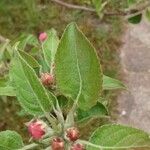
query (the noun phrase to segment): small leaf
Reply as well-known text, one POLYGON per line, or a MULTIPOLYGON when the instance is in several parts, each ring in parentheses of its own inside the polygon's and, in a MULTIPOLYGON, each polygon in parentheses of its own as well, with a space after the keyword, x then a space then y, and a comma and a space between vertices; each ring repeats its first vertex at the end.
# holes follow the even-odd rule
POLYGON ((134 16, 129 18, 128 21, 133 24, 137 24, 141 22, 142 18, 142 14, 139 14, 134 16))
POLYGON ((23 108, 24 108, 24 110, 33 115, 41 115, 46 112, 48 112, 50 111, 53 98, 52 94, 48 95, 46 90, 43 86, 36 74, 34 70, 29 65, 21 56, 16 50, 16 55, 13 61, 12 69, 11 70, 10 74, 16 90, 16 93, 18 100, 23 108))
POLYGON ((89 146, 88 145, 87 150, 91 150, 108 149, 110 150, 123 149, 140 148, 145 147, 149 147, 150 149, 150 135, 141 130, 130 127, 125 126, 121 125, 117 125, 113 124, 115 125, 105 125, 97 129, 96 130, 92 135, 89 141, 89 142, 94 144, 98 146, 100 147, 98 148, 89 146))
POLYGON ((55 66, 56 77, 56 81, 58 89, 60 93, 74 100, 78 100, 79 106, 80 108, 85 110, 90 108, 96 104, 101 91, 102 91, 102 73, 99 62, 98 57, 96 54, 95 50, 93 47, 83 34, 77 27, 74 23, 70 23, 67 27, 62 37, 57 50, 55 61, 56 67, 55 66))
POLYGON ((145 14, 148 21, 150 22, 150 8, 147 9, 145 14))
POLYGON ((5 86, 7 87, 0 87, 0 95, 3 96, 16 96, 16 93, 13 87, 9 86, 5 86))
POLYGON ((84 111, 80 109, 77 110, 77 113, 78 121, 81 122, 88 119, 92 118, 105 116, 108 115, 108 112, 106 108, 103 104, 98 102, 97 104, 90 109, 86 111, 84 111))
POLYGON ((5 51, 7 50, 7 46, 8 46, 10 41, 9 40, 5 40, 7 41, 1 44, 0 45, 0 61, 4 61, 5 59, 5 51))
POLYGON ((37 39, 36 36, 35 36, 31 34, 27 35, 21 35, 18 40, 19 42, 20 40, 18 47, 20 50, 24 50, 27 45, 38 46, 38 44, 39 44, 37 39))
POLYGON ((138 0, 127 0, 128 2, 128 6, 130 6, 136 4, 138 0))
POLYGON ((122 89, 126 89, 125 85, 120 81, 107 76, 103 75, 103 89, 106 90, 111 90, 122 89))
POLYGON ((92 0, 92 2, 95 8, 97 13, 99 13, 101 9, 102 5, 102 0, 92 0))
POLYGON ((45 60, 48 66, 51 66, 53 64, 56 52, 58 45, 59 39, 55 30, 53 29, 51 29, 51 30, 47 32, 48 37, 42 44, 43 51, 45 60))
POLYGON ((8 131, 4 131, 0 132, 0 150, 15 150, 19 149, 23 147, 23 142, 21 136, 17 133, 13 131, 7 130, 8 131))

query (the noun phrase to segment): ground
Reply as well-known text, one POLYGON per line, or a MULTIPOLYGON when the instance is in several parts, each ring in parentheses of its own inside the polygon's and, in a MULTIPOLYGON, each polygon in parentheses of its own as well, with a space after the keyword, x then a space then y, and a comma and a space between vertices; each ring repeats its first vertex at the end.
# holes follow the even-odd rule
POLYGON ((119 106, 118 107, 120 114, 118 118, 118 123, 126 124, 135 127, 140 128, 148 132, 150 132, 150 82, 150 23, 147 22, 143 20, 140 24, 136 25, 127 24, 127 29, 122 39, 124 44, 123 45, 120 51, 120 56, 123 74, 124 74, 123 77, 128 89, 127 91, 123 91, 118 97, 118 102, 119 106))

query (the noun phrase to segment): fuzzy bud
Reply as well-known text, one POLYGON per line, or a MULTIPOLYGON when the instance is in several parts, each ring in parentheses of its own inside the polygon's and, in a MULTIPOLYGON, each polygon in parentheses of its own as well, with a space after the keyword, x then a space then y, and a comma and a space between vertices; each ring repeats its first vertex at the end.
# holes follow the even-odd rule
POLYGON ((67 132, 66 137, 71 141, 76 141, 79 137, 79 130, 75 127, 74 127, 67 129, 67 130, 66 134, 67 132))
POLYGON ((52 142, 51 146, 52 150, 64 150, 64 142, 61 138, 57 137, 53 139, 52 142))
POLYGON ((54 83, 54 76, 52 74, 46 73, 42 73, 41 76, 41 81, 43 85, 48 86, 54 83))
POLYGON ((76 143, 78 144, 74 144, 71 149, 72 150, 85 150, 84 146, 82 144, 76 143))
POLYGON ((44 42, 47 38, 48 37, 46 32, 43 32, 39 34, 39 40, 40 42, 44 42))
POLYGON ((33 139, 37 140, 42 138, 42 137, 45 133, 46 125, 43 121, 39 120, 35 120, 37 121, 34 121, 28 124, 28 132, 29 132, 33 139))

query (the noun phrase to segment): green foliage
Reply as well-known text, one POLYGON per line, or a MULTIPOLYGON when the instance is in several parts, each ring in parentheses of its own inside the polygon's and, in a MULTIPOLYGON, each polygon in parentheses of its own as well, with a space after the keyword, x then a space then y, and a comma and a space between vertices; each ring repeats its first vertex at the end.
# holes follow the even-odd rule
POLYGON ((16 94, 14 88, 10 86, 5 86, 7 87, 0 87, 0 95, 3 96, 16 96, 16 94))
POLYGON ((49 112, 51 108, 53 98, 55 98, 51 95, 49 96, 46 91, 46 90, 41 83, 33 69, 27 63, 21 56, 17 51, 16 54, 16 55, 14 59, 13 58, 13 63, 11 71, 11 77, 14 83, 15 88, 17 97, 21 105, 24 109, 24 110, 33 115, 39 114, 38 115, 45 113, 43 112, 49 112))
POLYGON ((127 0, 128 2, 128 6, 130 6, 136 3, 138 0, 127 0))
POLYGON ((33 57, 24 51, 19 51, 19 53, 21 56, 32 68, 40 70, 38 69, 40 69, 40 65, 39 64, 36 60, 37 59, 33 59, 35 58, 33 57))
POLYGON ((23 144, 21 136, 17 133, 16 132, 7 130, 8 131, 4 131, 0 132, 0 150, 16 150, 23 147, 23 144))
POLYGON ((92 0, 92 2, 98 15, 99 15, 101 18, 103 14, 102 13, 103 10, 108 2, 107 0, 103 2, 103 0, 92 0))
POLYGON ((55 73, 56 71, 56 83, 58 87, 58 90, 67 97, 71 97, 73 100, 78 99, 80 109, 88 109, 95 105, 102 89, 102 73, 100 67, 99 61, 94 49, 89 42, 73 22, 72 24, 68 25, 62 37, 58 47, 55 60, 56 68, 55 73))
POLYGON ((125 85, 120 81, 107 76, 103 75, 103 90, 111 90, 122 89, 126 89, 125 85))
POLYGON ((137 24, 141 22, 142 18, 142 14, 139 14, 134 16, 129 18, 128 21, 133 24, 137 24))
POLYGON ((77 111, 78 122, 82 123, 80 122, 85 122, 90 119, 97 118, 101 117, 106 116, 108 115, 108 111, 106 107, 101 103, 98 102, 97 104, 87 111, 84 111, 80 109, 77 110, 77 111))
POLYGON ((25 34, 21 35, 17 40, 19 40, 18 49, 22 50, 26 50, 25 49, 28 45, 37 47, 38 45, 39 47, 39 43, 37 37, 31 34, 25 35, 27 34, 23 35, 25 34))
POLYGON ((145 13, 147 19, 150 23, 150 8, 148 8, 145 13))
POLYGON ((51 66, 53 65, 55 56, 59 41, 59 39, 55 30, 53 29, 51 29, 51 30, 47 32, 48 38, 42 43, 42 47, 44 55, 45 61, 46 62, 48 67, 50 68, 49 66, 53 67, 51 66))
POLYGON ((105 125, 97 129, 92 135, 89 141, 94 144, 98 146, 100 148, 92 147, 94 146, 89 146, 88 145, 87 150, 92 150, 107 149, 111 150, 115 149, 127 149, 136 148, 149 147, 150 149, 150 135, 138 129, 137 129, 130 127, 119 125, 115 125, 115 124, 113 125, 105 125))

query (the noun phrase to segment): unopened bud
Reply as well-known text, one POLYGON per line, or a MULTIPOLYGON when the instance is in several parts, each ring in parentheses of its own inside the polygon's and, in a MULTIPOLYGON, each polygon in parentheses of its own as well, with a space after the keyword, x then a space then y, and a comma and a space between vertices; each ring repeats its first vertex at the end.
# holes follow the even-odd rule
POLYGON ((52 150, 64 150, 64 142, 62 138, 57 137, 53 139, 52 142, 51 146, 52 150))
POLYGON ((84 146, 82 144, 76 143, 78 144, 74 144, 71 148, 71 150, 85 150, 84 146))
POLYGON ((40 42, 44 42, 47 38, 48 37, 46 32, 43 32, 39 34, 39 40, 40 42))
POLYGON ((32 138, 37 140, 42 138, 42 137, 45 133, 46 124, 42 121, 41 120, 37 120, 35 121, 34 121, 28 124, 28 131, 32 137, 32 138))
POLYGON ((67 130, 66 134, 67 132, 66 137, 69 138, 70 141, 76 141, 79 137, 79 130, 75 127, 74 127, 67 129, 67 130))
POLYGON ((43 85, 48 86, 54 83, 54 76, 52 74, 46 73, 42 73, 41 76, 41 81, 43 85))

